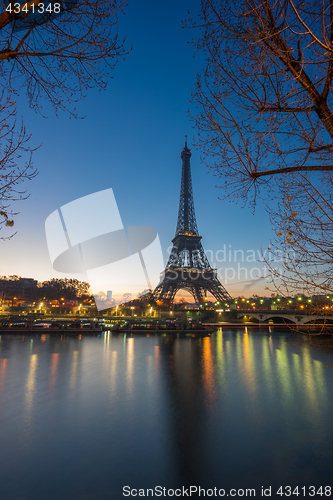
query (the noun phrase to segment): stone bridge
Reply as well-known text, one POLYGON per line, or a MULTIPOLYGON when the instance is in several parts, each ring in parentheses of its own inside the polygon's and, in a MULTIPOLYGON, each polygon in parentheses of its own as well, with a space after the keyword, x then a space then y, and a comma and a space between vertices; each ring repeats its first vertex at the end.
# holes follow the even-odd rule
POLYGON ((309 323, 319 323, 326 322, 333 323, 333 315, 326 315, 306 314, 301 311, 297 310, 273 310, 261 311, 246 310, 242 311, 236 311, 236 318, 240 320, 242 319, 247 320, 255 319, 261 322, 267 322, 272 319, 275 324, 280 319, 280 323, 287 322, 291 322, 295 324, 302 325, 309 323))

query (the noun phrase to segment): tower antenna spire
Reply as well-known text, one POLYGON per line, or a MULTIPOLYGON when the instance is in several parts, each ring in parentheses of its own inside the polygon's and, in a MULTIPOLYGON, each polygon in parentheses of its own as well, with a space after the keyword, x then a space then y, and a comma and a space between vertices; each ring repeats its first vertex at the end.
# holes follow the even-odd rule
POLYGON ((185 135, 185 148, 187 148, 187 135, 185 135))

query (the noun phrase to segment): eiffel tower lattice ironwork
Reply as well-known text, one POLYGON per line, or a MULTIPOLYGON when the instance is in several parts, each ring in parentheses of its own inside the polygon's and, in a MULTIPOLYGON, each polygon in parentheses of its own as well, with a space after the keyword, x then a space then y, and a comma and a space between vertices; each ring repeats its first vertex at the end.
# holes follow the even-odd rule
POLYGON ((155 289, 152 295, 154 299, 171 304, 177 292, 182 289, 191 293, 197 304, 204 304, 208 291, 219 301, 228 301, 232 299, 229 294, 220 282, 217 276, 216 270, 212 269, 203 248, 197 226, 194 206, 190 163, 191 151, 187 146, 187 139, 185 135, 185 146, 181 153, 182 163, 182 170, 181 187, 178 219, 175 238, 172 240, 173 246, 164 274, 164 278, 155 289))

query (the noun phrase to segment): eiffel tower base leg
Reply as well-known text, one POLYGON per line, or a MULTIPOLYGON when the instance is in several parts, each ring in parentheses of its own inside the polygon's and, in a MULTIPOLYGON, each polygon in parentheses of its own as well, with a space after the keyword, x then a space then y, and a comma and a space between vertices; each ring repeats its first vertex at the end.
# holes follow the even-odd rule
POLYGON ((207 294, 210 293, 216 300, 221 302, 230 301, 231 297, 217 278, 213 270, 202 273, 198 273, 198 270, 183 270, 178 271, 171 269, 166 270, 164 279, 156 288, 153 293, 153 298, 156 300, 162 301, 170 305, 173 303, 175 296, 179 290, 186 290, 191 294, 198 305, 203 305, 207 300, 207 294))

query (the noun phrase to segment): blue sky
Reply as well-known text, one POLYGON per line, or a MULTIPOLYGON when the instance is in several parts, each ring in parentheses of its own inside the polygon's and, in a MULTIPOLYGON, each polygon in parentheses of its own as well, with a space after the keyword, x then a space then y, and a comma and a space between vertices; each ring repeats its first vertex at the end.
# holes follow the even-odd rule
MULTIPOLYGON (((25 186, 31 194, 28 200, 17 203, 12 207, 21 213, 15 219, 16 236, 8 241, 0 242, 1 254, 0 275, 16 274, 41 280, 65 276, 52 268, 46 244, 44 224, 48 215, 61 206, 80 197, 108 188, 113 188, 124 225, 144 225, 154 227, 159 233, 166 263, 167 251, 175 232, 180 190, 181 160, 180 156, 186 133, 190 147, 196 132, 187 113, 190 95, 198 72, 205 65, 201 54, 194 55, 194 48, 189 42, 194 34, 192 30, 183 29, 181 21, 186 18, 188 7, 194 12, 199 2, 171 1, 157 4, 147 0, 142 2, 129 2, 125 16, 120 16, 120 33, 126 36, 128 48, 133 45, 131 53, 116 68, 105 92, 91 91, 77 105, 77 111, 84 119, 75 120, 64 114, 57 117, 46 103, 45 108, 48 118, 44 118, 28 108, 24 95, 18 99, 18 111, 23 117, 28 132, 32 134, 32 144, 42 146, 34 155, 34 163, 40 174, 25 186)), ((214 186, 219 182, 201 163, 199 150, 193 148, 191 161, 194 198, 198 225, 204 248, 211 251, 214 259, 218 250, 242 250, 245 258, 250 250, 257 253, 269 246, 269 240, 274 236, 263 205, 258 206, 255 214, 248 208, 218 199, 224 194, 214 186)), ((250 270, 256 267, 262 270, 263 264, 254 262, 242 263, 239 251, 237 261, 216 263, 225 277, 225 267, 229 268, 226 287, 231 295, 268 294, 263 282, 248 281, 259 274, 250 270), (237 264, 243 269, 237 279, 237 264)), ((84 275, 74 274, 66 276, 87 279, 84 275)))

